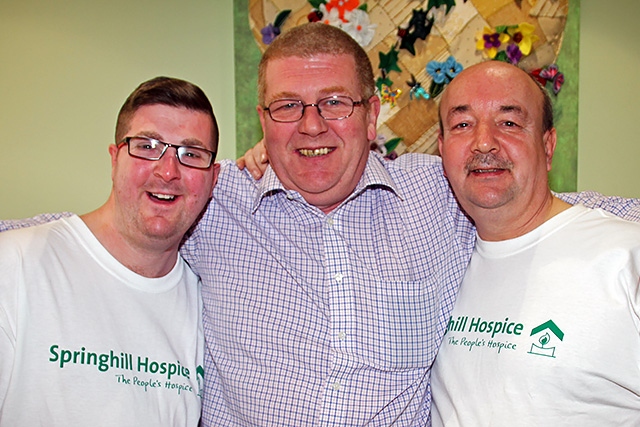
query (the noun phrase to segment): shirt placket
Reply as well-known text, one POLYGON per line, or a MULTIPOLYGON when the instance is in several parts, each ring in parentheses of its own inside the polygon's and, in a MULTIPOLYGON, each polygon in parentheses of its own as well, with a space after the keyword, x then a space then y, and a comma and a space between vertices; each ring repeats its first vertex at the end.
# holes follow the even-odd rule
POLYGON ((331 361, 329 373, 325 386, 321 425, 327 426, 346 425, 348 411, 349 393, 353 393, 348 380, 349 364, 349 355, 353 353, 353 305, 351 267, 348 257, 347 246, 340 232, 340 226, 338 217, 332 214, 327 216, 323 225, 323 239, 326 263, 325 269, 326 273, 325 278, 329 291, 329 297, 331 321, 331 361))

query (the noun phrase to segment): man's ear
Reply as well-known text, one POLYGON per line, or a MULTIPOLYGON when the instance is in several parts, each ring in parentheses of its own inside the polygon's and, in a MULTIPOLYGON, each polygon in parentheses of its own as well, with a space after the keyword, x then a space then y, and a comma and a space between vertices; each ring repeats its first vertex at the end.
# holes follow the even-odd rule
POLYGON ((213 166, 213 177, 211 189, 211 196, 213 195, 213 191, 218 179, 218 177, 220 170, 220 164, 218 163, 214 163, 213 166))
POLYGON ((259 105, 257 105, 256 108, 261 125, 263 133, 264 135, 265 123, 265 110, 259 105))
POLYGON ((372 141, 376 140, 377 136, 377 120, 379 115, 380 109, 380 98, 376 95, 374 95, 368 99, 368 120, 367 135, 368 141, 372 141))
MULTIPOLYGON (((437 138, 438 144, 438 150, 441 156, 442 156, 443 148, 443 138, 442 131, 439 131, 438 136, 438 140, 437 138)), ((444 170, 444 163, 443 165, 443 174, 446 178, 446 175, 447 177, 446 170, 444 170)))
POLYGON ((545 150, 546 164, 547 173, 551 170, 552 166, 552 161, 556 146, 557 139, 556 132, 555 128, 552 128, 544 133, 543 138, 544 146, 545 150))
POLYGON ((111 177, 113 181, 115 170, 117 162, 117 157, 119 150, 117 145, 113 144, 112 144, 108 146, 108 151, 111 158, 111 168, 112 166, 111 177))

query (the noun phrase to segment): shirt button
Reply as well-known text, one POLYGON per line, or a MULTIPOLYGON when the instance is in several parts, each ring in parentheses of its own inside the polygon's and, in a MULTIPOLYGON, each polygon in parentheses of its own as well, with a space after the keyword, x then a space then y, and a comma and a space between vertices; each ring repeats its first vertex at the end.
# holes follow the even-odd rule
POLYGON ((286 197, 289 200, 293 200, 294 198, 294 196, 292 194, 288 193, 287 192, 286 197))
POLYGON ((341 385, 339 381, 337 381, 335 382, 330 386, 335 390, 339 390, 341 387, 341 385))
POLYGON ((329 226, 333 226, 334 222, 333 218, 327 218, 326 222, 329 226))
POLYGON ((338 338, 341 342, 342 341, 346 339, 346 333, 344 332, 339 332, 338 334, 338 338))
POLYGON ((336 273, 334 276, 335 281, 339 283, 341 283, 344 276, 340 273, 336 273))

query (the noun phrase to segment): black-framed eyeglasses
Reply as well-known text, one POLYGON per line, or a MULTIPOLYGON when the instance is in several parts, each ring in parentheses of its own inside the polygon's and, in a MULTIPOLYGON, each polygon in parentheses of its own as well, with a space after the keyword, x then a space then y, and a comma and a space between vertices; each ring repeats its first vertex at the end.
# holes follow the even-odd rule
POLYGON ((160 160, 167 150, 168 146, 176 149, 176 156, 180 164, 189 167, 201 169, 208 169, 211 165, 217 153, 200 147, 192 146, 184 146, 167 143, 153 138, 142 136, 133 136, 124 138, 119 145, 127 144, 128 148, 128 154, 133 157, 154 161, 160 160))
POLYGON ((286 123, 291 122, 296 122, 302 118, 307 107, 316 107, 320 116, 326 120, 341 120, 347 118, 353 114, 354 107, 365 104, 365 100, 355 101, 347 96, 335 95, 320 99, 316 103, 304 104, 301 100, 291 99, 279 99, 271 102, 267 107, 263 107, 263 110, 267 111, 273 121, 286 123))

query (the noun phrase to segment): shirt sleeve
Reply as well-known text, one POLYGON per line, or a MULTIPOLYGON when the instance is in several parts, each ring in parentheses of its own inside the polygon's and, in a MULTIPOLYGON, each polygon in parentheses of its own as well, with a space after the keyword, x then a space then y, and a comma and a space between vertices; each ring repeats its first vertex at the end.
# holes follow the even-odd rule
POLYGON ((587 191, 576 193, 560 193, 555 195, 569 204, 581 204, 590 208, 600 208, 624 219, 632 221, 640 222, 640 199, 626 198, 614 196, 606 196, 600 193, 592 191, 587 191))
POLYGON ((0 239, 0 413, 3 406, 11 378, 15 356, 16 333, 15 328, 15 317, 17 301, 17 289, 19 278, 17 274, 18 267, 21 263, 11 245, 0 239))
POLYGON ((46 213, 42 214, 29 218, 22 219, 4 220, 0 220, 0 232, 15 229, 23 228, 46 223, 59 219, 63 217, 68 217, 74 214, 70 212, 62 212, 60 213, 46 213))

